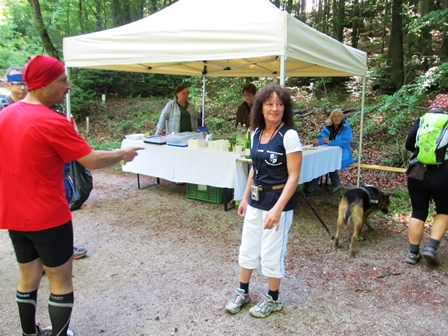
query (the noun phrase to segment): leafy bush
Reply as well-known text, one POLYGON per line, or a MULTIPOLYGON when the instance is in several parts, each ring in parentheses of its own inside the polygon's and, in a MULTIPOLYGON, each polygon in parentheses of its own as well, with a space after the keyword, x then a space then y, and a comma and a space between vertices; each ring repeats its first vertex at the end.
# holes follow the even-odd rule
POLYGON ((367 136, 384 131, 391 135, 400 135, 407 134, 412 125, 409 120, 415 120, 422 112, 427 110, 421 105, 428 105, 428 95, 438 93, 447 81, 446 78, 448 74, 448 63, 444 63, 439 66, 432 68, 423 75, 418 77, 415 83, 402 86, 399 90, 392 95, 388 96, 378 96, 375 104, 365 107, 365 114, 370 116, 364 127, 367 136))
POLYGON ((108 100, 110 96, 131 97, 141 97, 145 98, 152 97, 160 97, 173 96, 175 86, 182 84, 186 77, 141 73, 134 73, 74 68, 70 70, 70 80, 73 88, 71 94, 72 114, 77 117, 84 117, 90 115, 94 110, 101 109, 101 95, 105 94, 108 100))

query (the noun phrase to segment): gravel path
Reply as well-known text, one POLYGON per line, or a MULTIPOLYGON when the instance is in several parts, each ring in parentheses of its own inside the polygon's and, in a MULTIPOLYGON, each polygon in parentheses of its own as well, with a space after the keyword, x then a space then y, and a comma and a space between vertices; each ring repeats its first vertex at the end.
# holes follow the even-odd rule
MULTIPOLYGON (((284 309, 265 319, 249 317, 248 306, 236 315, 228 315, 223 309, 238 283, 237 253, 240 240, 242 219, 238 217, 235 210, 223 211, 224 206, 185 198, 187 187, 162 180, 159 186, 152 177, 141 177, 142 189, 138 190, 135 175, 94 170, 94 190, 84 207, 74 213, 75 244, 86 247, 89 251, 87 258, 74 261, 75 306, 70 326, 82 336, 107 335, 425 335, 445 335, 448 329, 448 249, 444 240, 440 249, 441 266, 431 270, 423 262, 414 267, 403 263, 407 247, 407 237, 393 228, 390 218, 372 216, 376 231, 363 231, 364 241, 360 242, 357 258, 349 258, 349 231, 343 230, 341 236, 342 247, 336 250, 327 233, 307 205, 302 203, 296 212, 290 234, 286 276, 281 287, 284 309)), ((16 304, 14 299, 18 270, 7 232, 0 230, 0 335, 20 335, 20 328, 16 304)), ((338 202, 342 192, 329 196, 322 191, 311 200, 333 234, 338 202)), ((50 324, 47 311, 48 281, 44 276, 38 298, 38 321, 45 326, 50 324)), ((267 289, 265 280, 257 270, 250 286, 252 302, 256 302, 267 289)))

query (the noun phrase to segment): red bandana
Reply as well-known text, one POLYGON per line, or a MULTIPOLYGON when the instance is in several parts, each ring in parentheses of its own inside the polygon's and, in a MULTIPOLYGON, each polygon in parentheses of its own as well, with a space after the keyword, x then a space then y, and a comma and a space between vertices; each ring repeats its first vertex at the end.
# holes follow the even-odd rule
POLYGON ((430 106, 429 108, 431 109, 434 108, 439 108, 444 110, 448 110, 448 94, 439 94, 430 106))
POLYGON ((65 68, 61 62, 54 58, 42 55, 38 55, 30 60, 27 64, 23 72, 23 78, 27 85, 28 90, 32 90, 41 88, 51 83, 52 82, 63 73, 65 72, 65 68))

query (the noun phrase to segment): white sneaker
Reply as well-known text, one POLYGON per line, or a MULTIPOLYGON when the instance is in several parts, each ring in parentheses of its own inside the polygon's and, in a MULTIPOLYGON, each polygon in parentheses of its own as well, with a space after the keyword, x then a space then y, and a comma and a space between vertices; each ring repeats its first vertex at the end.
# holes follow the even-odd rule
POLYGON ((239 312, 244 305, 250 302, 250 298, 248 293, 247 295, 244 290, 238 287, 235 291, 234 295, 231 300, 227 303, 225 309, 230 313, 235 314, 239 312))
POLYGON ((279 311, 283 308, 281 301, 279 296, 278 301, 274 301, 272 297, 270 295, 266 294, 265 298, 259 303, 255 306, 252 307, 249 311, 250 314, 256 317, 265 317, 269 316, 272 312, 279 311))
MULTIPOLYGON (((39 336, 53 336, 52 331, 52 326, 50 326, 48 327, 40 330, 39 336)), ((69 329, 67 331, 67 336, 77 336, 77 335, 73 330, 69 329)))

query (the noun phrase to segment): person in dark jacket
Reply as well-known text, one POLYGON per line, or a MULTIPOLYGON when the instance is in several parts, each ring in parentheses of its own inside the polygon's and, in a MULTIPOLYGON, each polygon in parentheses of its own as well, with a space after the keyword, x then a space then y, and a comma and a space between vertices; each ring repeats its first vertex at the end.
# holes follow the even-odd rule
POLYGON ((243 86, 242 92, 244 96, 245 102, 244 102, 238 107, 237 111, 237 115, 235 123, 236 127, 240 122, 241 126, 245 125, 247 127, 245 128, 250 128, 250 113, 256 91, 256 88, 254 84, 250 83, 247 84, 243 86))

